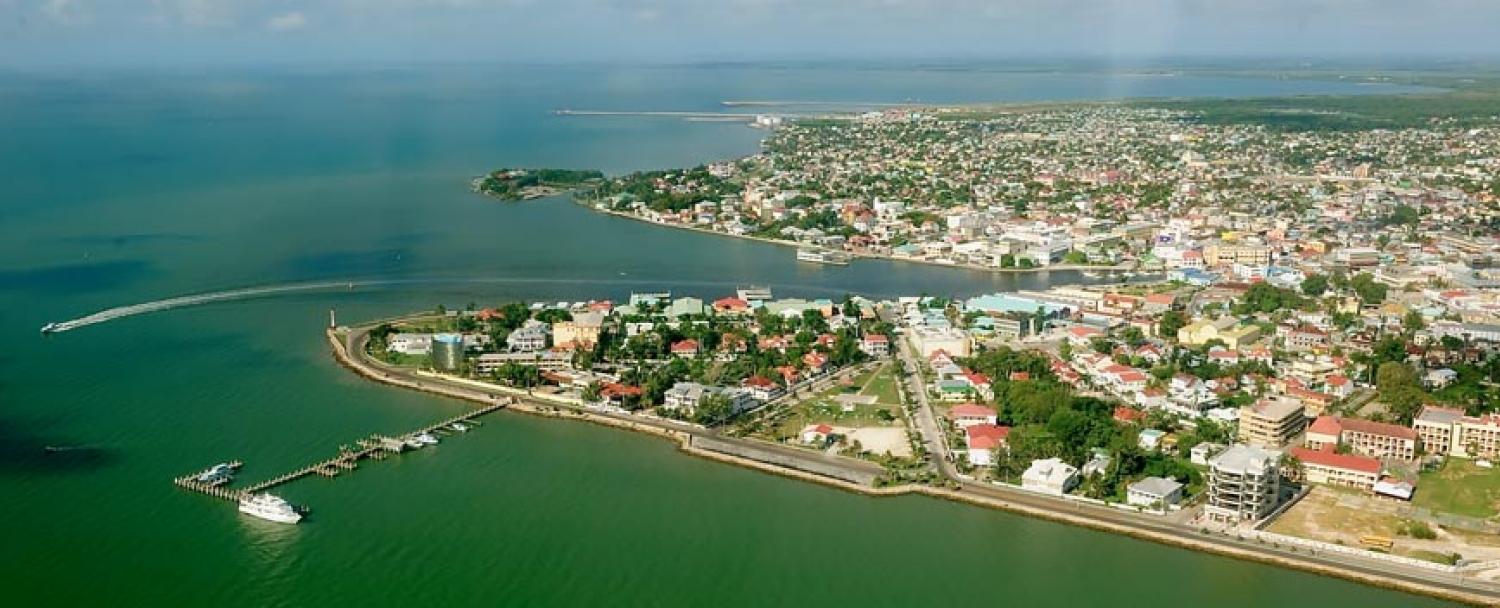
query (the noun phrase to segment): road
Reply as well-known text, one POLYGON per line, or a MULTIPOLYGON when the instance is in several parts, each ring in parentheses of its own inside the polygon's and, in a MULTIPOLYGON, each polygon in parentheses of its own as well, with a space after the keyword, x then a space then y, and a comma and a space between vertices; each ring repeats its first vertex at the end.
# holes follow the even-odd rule
MULTIPOLYGON (((962 477, 947 456, 949 451, 918 373, 904 379, 917 402, 917 426, 939 472, 958 489, 950 493, 935 488, 913 488, 927 494, 961 500, 970 499, 991 506, 1118 533, 1130 534, 1159 542, 1210 548, 1220 553, 1275 563, 1280 560, 1335 570, 1329 574, 1361 575, 1446 594, 1452 599, 1487 605, 1500 604, 1500 585, 1463 577, 1346 556, 1297 552, 1221 535, 1207 535, 1195 528, 1155 516, 1036 494, 1013 487, 976 482, 962 477)), ((769 443, 725 437, 712 430, 680 422, 583 408, 567 399, 501 387, 480 389, 472 384, 423 375, 374 360, 364 353, 369 330, 356 329, 346 332, 339 345, 347 356, 340 358, 358 372, 382 382, 479 402, 491 402, 503 394, 633 425, 719 440, 779 454, 794 460, 816 462, 855 471, 880 473, 884 470, 872 463, 769 443)), ((921 370, 904 336, 900 341, 900 355, 910 370, 921 370)))
POLYGON ((1254 541, 1242 541, 1235 537, 1204 533, 1192 524, 1157 515, 1146 514, 1033 493, 1011 486, 978 482, 960 475, 950 455, 945 434, 941 430, 921 378, 919 361, 908 340, 903 335, 899 340, 901 358, 913 373, 905 380, 919 407, 915 417, 924 443, 934 456, 934 462, 942 476, 959 488, 958 495, 999 501, 1010 507, 1042 515, 1066 519, 1071 523, 1093 527, 1120 527, 1142 532, 1160 542, 1172 542, 1163 536, 1190 543, 1204 543, 1230 554, 1247 554, 1261 560, 1288 560, 1437 589, 1451 593, 1490 598, 1485 604, 1493 604, 1500 600, 1500 585, 1436 572, 1335 554, 1313 554, 1277 548, 1254 541))
POLYGON ((852 477, 884 474, 884 468, 875 463, 766 442, 746 440, 723 435, 712 429, 665 418, 649 417, 589 408, 567 398, 498 386, 486 385, 481 387, 474 383, 437 376, 419 374, 414 370, 393 366, 369 357, 365 348, 368 338, 368 328, 349 329, 341 340, 344 361, 360 373, 378 381, 477 402, 492 402, 502 395, 518 397, 529 402, 582 413, 632 426, 648 427, 677 434, 708 438, 750 449, 770 452, 791 460, 815 463, 821 467, 834 467, 850 472, 852 477))

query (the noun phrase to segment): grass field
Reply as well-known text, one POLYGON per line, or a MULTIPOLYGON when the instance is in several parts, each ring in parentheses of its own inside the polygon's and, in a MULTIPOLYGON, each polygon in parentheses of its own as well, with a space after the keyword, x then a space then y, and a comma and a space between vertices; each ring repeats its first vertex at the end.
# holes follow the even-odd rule
POLYGON ((1491 518, 1500 513, 1496 506, 1500 501, 1500 468, 1487 469, 1476 466, 1472 461, 1450 458, 1440 470, 1423 473, 1420 478, 1416 494, 1413 501, 1415 505, 1437 511, 1478 518, 1491 518))
POLYGON ((872 378, 871 377, 859 394, 874 396, 879 404, 890 406, 899 406, 901 402, 898 391, 899 379, 897 365, 888 362, 879 367, 872 378))
POLYGON ((900 400, 896 393, 895 367, 887 363, 855 375, 849 382, 807 397, 791 406, 792 414, 782 424, 783 429, 798 430, 809 424, 826 424, 848 427, 900 426, 900 400), (837 398, 843 395, 874 397, 875 404, 855 404, 853 411, 846 412, 837 398), (879 410, 887 410, 896 419, 889 422, 879 418, 879 410))

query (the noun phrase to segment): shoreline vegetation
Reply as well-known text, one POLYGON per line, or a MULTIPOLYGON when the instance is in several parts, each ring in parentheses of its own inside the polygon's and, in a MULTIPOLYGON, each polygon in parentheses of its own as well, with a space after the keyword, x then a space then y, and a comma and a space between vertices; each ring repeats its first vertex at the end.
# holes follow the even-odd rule
POLYGON ((539 169, 503 168, 473 179, 472 185, 473 191, 507 202, 530 200, 567 193, 587 186, 601 184, 606 177, 603 173, 595 170, 539 169))
POLYGON ((469 387, 457 379, 435 374, 421 376, 429 381, 412 381, 372 367, 357 341, 358 331, 347 328, 329 328, 324 332, 334 359, 343 367, 370 381, 465 401, 487 404, 503 395, 517 398, 506 409, 546 418, 576 420, 658 437, 675 443, 679 451, 689 455, 792 479, 810 482, 871 497, 893 497, 914 494, 1017 514, 1175 547, 1338 578, 1373 586, 1478 606, 1495 605, 1495 598, 1479 593, 1435 586, 1422 582, 1315 562, 1304 558, 1245 543, 1239 545, 1210 535, 1195 536, 1185 531, 1172 531, 1104 520, 1068 512, 1061 503, 1040 506, 978 493, 977 483, 953 489, 911 483, 880 487, 863 485, 786 466, 694 447, 691 432, 612 416, 560 403, 544 403, 542 397, 519 389, 476 383, 469 387), (446 381, 460 386, 444 385, 446 381))
MULTIPOLYGON (((1422 86, 1432 90, 1395 93, 1226 98, 1138 98, 1115 100, 953 104, 881 104, 880 108, 932 112, 939 121, 983 121, 1002 116, 1084 108, 1113 108, 1180 112, 1186 122, 1213 126, 1252 125, 1274 132, 1345 131, 1423 127, 1441 121, 1461 126, 1492 121, 1500 104, 1500 80, 1489 76, 1434 72, 1377 73, 1358 70, 1297 70, 1282 72, 1203 70, 1178 70, 1185 74, 1334 80, 1359 83, 1422 86)), ((593 170, 537 169, 500 169, 474 180, 474 191, 502 200, 517 201, 563 195, 593 211, 650 224, 789 247, 821 249, 829 245, 786 233, 791 228, 850 239, 848 246, 832 248, 853 258, 880 259, 1003 274, 1073 271, 1108 274, 1152 271, 1138 260, 1115 256, 1080 256, 1042 265, 1020 255, 991 264, 944 256, 914 255, 895 246, 908 241, 900 236, 883 251, 856 245, 861 236, 847 225, 848 217, 838 221, 818 215, 800 220, 757 218, 758 224, 722 227, 712 222, 702 225, 683 218, 701 202, 750 194, 744 178, 727 178, 706 166, 637 172, 611 178, 593 170), (663 176, 688 173, 701 187, 697 192, 663 186, 663 176)), ((766 139, 760 153, 740 158, 715 161, 714 165, 733 166, 747 177, 762 176, 774 171, 766 139)), ((839 124, 861 116, 852 107, 841 113, 813 116, 785 115, 786 121, 800 125, 839 124)), ((778 102, 723 102, 730 107, 755 103, 772 111, 777 107, 809 102, 782 101, 778 102)), ((910 212, 913 224, 940 219, 929 213, 910 212)), ((806 203, 799 198, 787 202, 788 208, 806 203)))

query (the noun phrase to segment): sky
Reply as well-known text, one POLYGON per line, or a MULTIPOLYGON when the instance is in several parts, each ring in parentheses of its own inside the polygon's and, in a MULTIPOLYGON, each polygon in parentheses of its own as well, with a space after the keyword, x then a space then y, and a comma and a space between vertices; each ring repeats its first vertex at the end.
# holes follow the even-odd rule
POLYGON ((769 60, 1029 59, 1074 58, 1132 61, 1187 57, 1383 58, 1400 57, 1478 59, 1500 58, 1500 0, 0 0, 0 67, 262 64, 393 64, 475 62, 647 62, 684 63, 769 60))

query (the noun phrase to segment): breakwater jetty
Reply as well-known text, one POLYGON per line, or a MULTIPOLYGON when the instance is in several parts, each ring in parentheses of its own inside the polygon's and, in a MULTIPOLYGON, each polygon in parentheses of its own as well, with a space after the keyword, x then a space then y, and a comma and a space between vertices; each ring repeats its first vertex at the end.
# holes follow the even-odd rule
POLYGON ((351 446, 341 446, 336 456, 245 486, 231 488, 231 478, 226 475, 214 475, 219 470, 238 470, 244 463, 236 460, 198 472, 174 478, 173 483, 178 487, 212 497, 235 502, 245 498, 306 477, 315 475, 330 478, 357 469, 359 460, 380 460, 409 449, 416 449, 429 444, 421 440, 426 437, 434 438, 438 435, 449 435, 479 424, 475 419, 512 405, 514 398, 496 400, 483 406, 395 437, 377 434, 358 440, 351 446))

